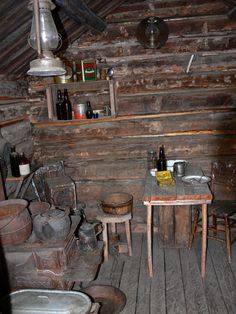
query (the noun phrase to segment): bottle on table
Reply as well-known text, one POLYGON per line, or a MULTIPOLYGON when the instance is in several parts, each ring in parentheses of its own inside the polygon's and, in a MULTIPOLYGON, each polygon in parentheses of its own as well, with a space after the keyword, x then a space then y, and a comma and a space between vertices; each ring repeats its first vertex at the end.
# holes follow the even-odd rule
POLYGON ((64 114, 65 108, 65 107, 63 103, 62 93, 61 90, 58 90, 57 93, 56 111, 57 115, 57 119, 59 120, 63 120, 64 118, 65 112, 64 114))
POLYGON ((69 98, 67 89, 64 89, 64 93, 63 106, 63 120, 72 120, 72 106, 70 101, 69 98))
POLYGON ((148 170, 155 169, 157 168, 157 156, 156 151, 150 150, 152 151, 148 151, 147 158, 147 166, 148 170))
POLYGON ((30 174, 30 164, 28 159, 25 155, 24 153, 21 153, 19 157, 19 168, 20 174, 21 176, 25 176, 29 174, 30 174))
POLYGON ((167 169, 167 161, 166 159, 164 146, 163 144, 159 149, 159 157, 157 161, 157 167, 158 171, 166 171, 167 169))
POLYGON ((86 118, 88 119, 92 119, 93 117, 93 109, 92 109, 90 101, 87 101, 87 105, 86 118))
POLYGON ((20 177, 19 162, 19 152, 18 154, 15 150, 15 146, 13 146, 12 148, 11 146, 10 158, 11 172, 13 177, 20 177))

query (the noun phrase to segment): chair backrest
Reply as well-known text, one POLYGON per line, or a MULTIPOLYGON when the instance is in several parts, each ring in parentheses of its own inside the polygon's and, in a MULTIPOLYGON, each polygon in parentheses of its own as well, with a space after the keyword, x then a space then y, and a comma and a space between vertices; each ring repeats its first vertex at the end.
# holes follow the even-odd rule
POLYGON ((214 196, 214 199, 219 200, 236 200, 236 160, 234 161, 216 161, 212 163, 212 170, 211 175, 212 173, 211 189, 214 196))
POLYGON ((48 178, 52 178, 61 176, 65 176, 65 173, 63 161, 60 161, 53 164, 48 164, 43 166, 36 170, 34 177, 34 183, 41 201, 42 201, 50 202, 50 198, 49 200, 46 193, 46 179, 48 178))

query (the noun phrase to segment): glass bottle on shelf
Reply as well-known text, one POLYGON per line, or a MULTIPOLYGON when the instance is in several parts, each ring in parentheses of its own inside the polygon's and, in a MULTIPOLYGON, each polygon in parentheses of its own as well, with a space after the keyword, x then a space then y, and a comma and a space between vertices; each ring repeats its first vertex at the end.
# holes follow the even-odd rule
POLYGON ((19 155, 15 150, 15 146, 13 146, 12 148, 11 146, 10 158, 11 172, 13 177, 20 177, 19 162, 19 155))
POLYGON ((157 163, 157 167, 158 171, 166 171, 167 169, 167 163, 165 155, 165 151, 164 146, 163 144, 159 149, 159 157, 157 163))
POLYGON ((57 119, 59 120, 63 120, 64 118, 65 113, 63 112, 65 111, 64 107, 65 107, 63 103, 62 94, 61 90, 59 89, 57 92, 57 98, 56 107, 57 119))
POLYGON ((30 174, 30 164, 28 159, 23 152, 22 154, 21 152, 19 159, 19 168, 20 174, 21 176, 25 176, 29 174, 30 174))
POLYGON ((67 89, 64 89, 64 93, 63 106, 63 120, 72 120, 72 106, 70 101, 69 98, 67 89))
POLYGON ((87 105, 86 118, 88 119, 92 119, 93 115, 93 109, 92 109, 90 101, 87 101, 87 105))

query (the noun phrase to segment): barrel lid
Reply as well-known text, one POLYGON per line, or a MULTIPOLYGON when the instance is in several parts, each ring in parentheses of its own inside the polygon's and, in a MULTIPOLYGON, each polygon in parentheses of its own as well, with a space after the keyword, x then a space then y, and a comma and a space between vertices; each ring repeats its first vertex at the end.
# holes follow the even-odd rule
MULTIPOLYGON (((87 314, 91 307, 91 301, 89 297, 84 293, 79 292, 75 291, 69 291, 38 289, 24 289, 11 293, 8 297, 8 299, 10 295, 11 307, 11 313, 14 314, 27 313, 34 314, 44 313, 51 314, 57 313, 58 314, 87 314)), ((4 299, 2 299, 0 303, 1 306, 5 304, 4 299)))

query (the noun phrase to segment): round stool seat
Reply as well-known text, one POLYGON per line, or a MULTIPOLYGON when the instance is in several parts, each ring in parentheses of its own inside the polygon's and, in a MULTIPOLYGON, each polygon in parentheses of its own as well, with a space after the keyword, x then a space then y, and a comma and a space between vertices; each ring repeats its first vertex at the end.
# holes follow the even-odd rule
POLYGON ((131 212, 127 214, 121 215, 112 214, 108 214, 104 212, 101 210, 99 210, 99 212, 96 218, 102 222, 109 223, 121 223, 131 219, 132 217, 131 212))

